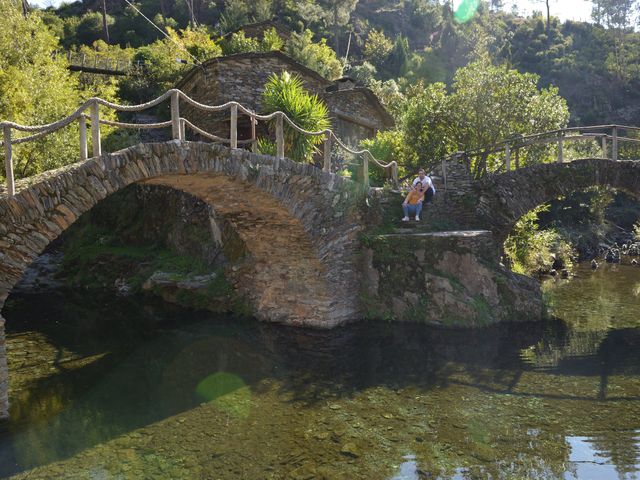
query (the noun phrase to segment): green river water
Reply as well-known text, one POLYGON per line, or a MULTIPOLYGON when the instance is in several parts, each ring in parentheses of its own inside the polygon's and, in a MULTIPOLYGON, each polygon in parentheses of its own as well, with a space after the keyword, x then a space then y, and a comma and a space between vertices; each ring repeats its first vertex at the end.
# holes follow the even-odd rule
POLYGON ((481 330, 448 330, 413 324, 364 322, 330 332, 306 331, 182 309, 138 298, 98 296, 82 292, 21 293, 12 295, 2 313, 7 320, 7 344, 10 379, 11 421, 0 426, 0 477, 27 479, 356 479, 409 480, 432 479, 639 479, 640 467, 640 267, 606 265, 595 272, 580 266, 573 281, 555 280, 544 285, 556 320, 534 323, 512 323, 481 330))

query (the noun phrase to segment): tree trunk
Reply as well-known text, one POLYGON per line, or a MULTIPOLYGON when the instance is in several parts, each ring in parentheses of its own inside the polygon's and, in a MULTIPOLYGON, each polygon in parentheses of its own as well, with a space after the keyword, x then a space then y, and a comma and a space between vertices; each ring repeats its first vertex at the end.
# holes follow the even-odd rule
POLYGON ((105 40, 108 45, 110 42, 108 27, 107 18, 106 4, 106 0, 102 0, 102 4, 103 30, 105 40))
POLYGON ((547 41, 549 44, 550 38, 550 0, 546 0, 547 17, 546 28, 547 41))
POLYGON ((340 54, 339 30, 338 19, 338 1, 334 0, 333 8, 334 18, 334 39, 336 54, 339 58, 340 54))
POLYGON ((22 4, 23 16, 26 18, 28 14, 29 8, 28 1, 26 0, 22 0, 22 4))

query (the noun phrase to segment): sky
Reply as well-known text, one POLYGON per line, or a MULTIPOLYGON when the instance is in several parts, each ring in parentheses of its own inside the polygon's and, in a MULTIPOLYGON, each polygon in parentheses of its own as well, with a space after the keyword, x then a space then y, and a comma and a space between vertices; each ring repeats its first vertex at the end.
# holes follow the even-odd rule
MULTIPOLYGON (((551 14, 558 17, 562 20, 578 20, 589 21, 591 13, 591 2, 588 0, 550 0, 551 14)), ((516 4, 520 13, 525 15, 529 14, 532 10, 544 11, 546 9, 544 0, 504 0, 505 10, 511 10, 511 5, 516 4)), ((29 0, 29 4, 45 7, 52 5, 56 6, 61 3, 61 0, 29 0)), ((455 5, 462 0, 454 0, 455 5)))

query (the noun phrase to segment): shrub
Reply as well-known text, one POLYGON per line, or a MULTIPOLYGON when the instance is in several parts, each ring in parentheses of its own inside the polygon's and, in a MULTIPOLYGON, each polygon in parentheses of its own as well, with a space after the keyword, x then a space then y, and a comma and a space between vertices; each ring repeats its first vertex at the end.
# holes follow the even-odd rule
MULTIPOLYGON (((263 95, 263 104, 268 112, 282 111, 297 125, 303 129, 310 131, 321 131, 330 127, 327 107, 316 95, 312 95, 304 89, 302 81, 299 77, 290 75, 286 70, 280 76, 273 74, 266 83, 263 95)), ((311 136, 302 134, 289 127, 285 120, 285 152, 294 160, 300 162, 311 162, 313 154, 318 150, 314 147, 323 141, 323 136, 311 136)))

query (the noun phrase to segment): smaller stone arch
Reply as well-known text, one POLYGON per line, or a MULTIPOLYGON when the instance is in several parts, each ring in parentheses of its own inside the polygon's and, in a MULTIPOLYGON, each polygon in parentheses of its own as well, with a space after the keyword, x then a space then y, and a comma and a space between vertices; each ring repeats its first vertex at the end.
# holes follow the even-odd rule
POLYGON ((640 161, 614 161, 603 159, 584 159, 565 163, 540 164, 485 178, 477 183, 478 199, 476 214, 478 223, 491 230, 498 245, 502 245, 520 218, 528 212, 559 197, 600 185, 622 190, 635 196, 640 196, 640 161))

